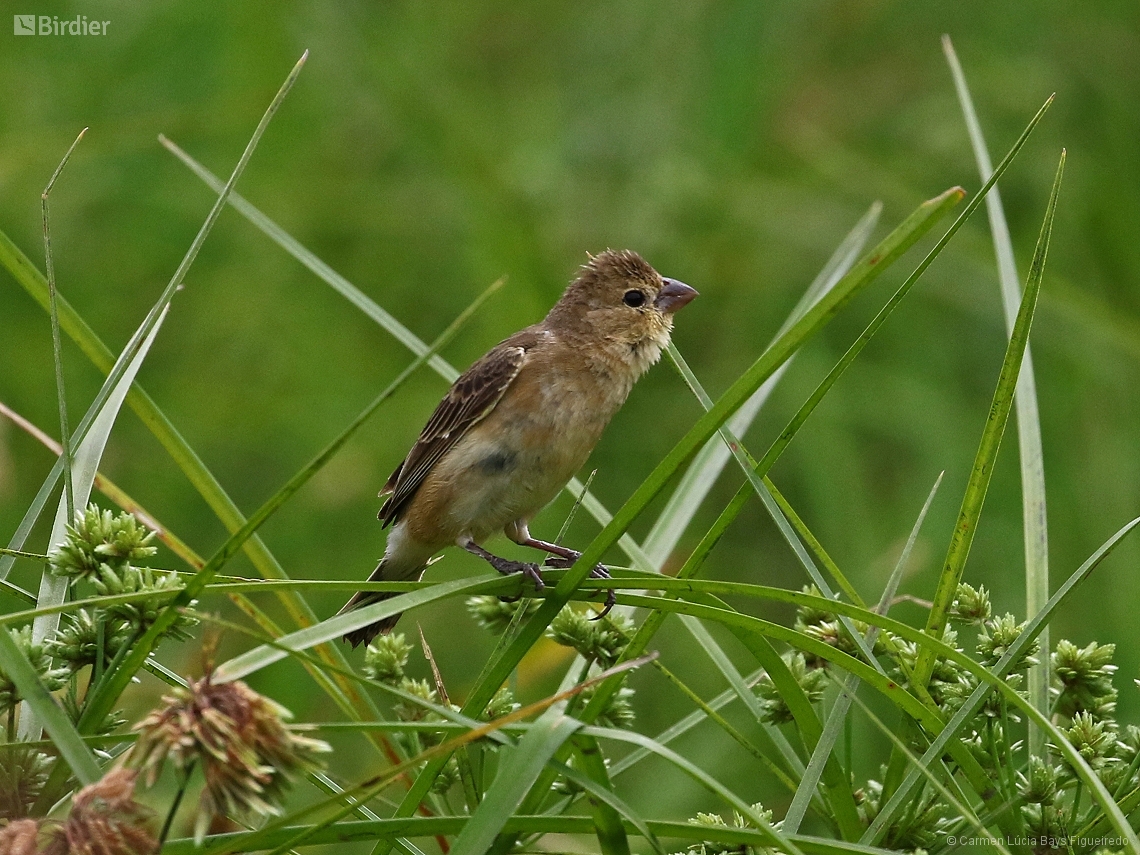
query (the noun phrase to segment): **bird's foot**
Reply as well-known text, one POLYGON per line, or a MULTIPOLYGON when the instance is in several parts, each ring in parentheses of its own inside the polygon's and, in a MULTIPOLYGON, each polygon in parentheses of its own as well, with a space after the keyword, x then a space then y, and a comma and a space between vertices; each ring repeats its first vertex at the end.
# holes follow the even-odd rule
MULTIPOLYGON (((538 565, 534 563, 524 562, 504 558, 489 552, 469 538, 459 539, 458 544, 471 553, 485 560, 496 570, 500 573, 506 575, 521 573, 532 580, 535 590, 540 591, 545 588, 538 565)), ((522 593, 515 597, 499 597, 503 602, 512 602, 521 598, 522 593)))
MULTIPOLYGON (((538 564, 518 561, 491 555, 487 560, 495 570, 504 575, 511 575, 520 573, 531 580, 536 591, 544 590, 545 586, 538 564)), ((508 602, 518 598, 501 598, 508 602)))
MULTIPOLYGON (((565 556, 552 556, 546 559, 545 565, 556 568, 570 568, 581 556, 581 552, 571 551, 565 556)), ((616 603, 616 594, 613 588, 606 590, 605 606, 602 612, 590 619, 599 620, 607 615, 612 609, 616 603)), ((607 579, 612 578, 605 566, 599 563, 592 568, 589 574, 591 578, 607 579)))

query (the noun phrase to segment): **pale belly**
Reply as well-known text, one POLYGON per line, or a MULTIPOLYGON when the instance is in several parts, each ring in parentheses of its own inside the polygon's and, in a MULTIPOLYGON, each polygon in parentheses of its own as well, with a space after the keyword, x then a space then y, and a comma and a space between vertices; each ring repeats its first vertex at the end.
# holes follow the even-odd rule
POLYGON ((575 407, 573 403, 551 408, 524 420, 496 411, 463 438, 438 462, 414 498, 406 518, 413 524, 409 532, 419 541, 443 547, 466 535, 479 542, 518 520, 529 520, 556 496, 570 478, 584 466, 608 419, 575 407), (425 525, 415 525, 421 519, 425 525))

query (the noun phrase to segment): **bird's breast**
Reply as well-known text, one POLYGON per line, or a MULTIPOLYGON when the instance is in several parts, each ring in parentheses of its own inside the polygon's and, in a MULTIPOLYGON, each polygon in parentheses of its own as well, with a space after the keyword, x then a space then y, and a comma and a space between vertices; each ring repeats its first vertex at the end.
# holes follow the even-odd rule
POLYGON ((615 401, 614 390, 600 391, 593 378, 549 372, 523 372, 491 413, 471 429, 436 466, 430 479, 448 494, 448 514, 454 526, 478 538, 500 531, 505 525, 519 519, 529 519, 554 498, 570 478, 583 467, 608 422, 624 398, 615 401))

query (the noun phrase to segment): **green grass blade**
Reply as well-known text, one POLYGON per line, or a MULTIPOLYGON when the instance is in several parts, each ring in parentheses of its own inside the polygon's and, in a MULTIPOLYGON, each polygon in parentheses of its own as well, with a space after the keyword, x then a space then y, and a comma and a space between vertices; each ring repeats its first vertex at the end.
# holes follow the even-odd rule
POLYGON ((720 672, 724 675, 731 688, 757 720, 762 719, 762 712, 758 700, 745 679, 731 662, 727 655, 700 621, 682 615, 682 622, 686 624, 694 638, 720 672))
MULTIPOLYGON (((320 792, 330 796, 344 796, 344 790, 325 773, 313 773, 308 776, 309 780, 313 783, 320 792)), ((376 820, 381 818, 365 805, 357 805, 354 809, 354 813, 363 819, 376 820)))
MULTIPOLYGON (((718 727, 728 736, 756 759, 769 771, 791 792, 795 792, 795 780, 769 756, 722 716, 694 690, 658 660, 654 662, 655 669, 699 708, 695 712, 700 720, 707 720, 718 727)), ((799 765, 799 774, 802 774, 802 762, 796 757, 796 761, 799 765)), ((736 694, 736 688, 728 690, 729 694, 736 694)), ((773 728, 774 733, 780 732, 773 728)), ((761 731, 767 737, 767 732, 761 731)))
MULTIPOLYGON (((797 774, 802 774, 803 769, 802 762, 791 745, 779 729, 763 721, 763 714, 756 696, 750 688, 751 684, 740 674, 722 648, 700 621, 687 615, 680 615, 681 621, 730 685, 730 690, 734 692, 742 702, 782 756, 787 768, 797 774)), ((590 710, 592 720, 594 710, 590 710)))
MULTIPOLYGON (((605 764, 605 759, 595 738, 586 737, 574 741, 574 754, 584 772, 575 778, 591 785, 587 792, 595 823, 599 851, 604 855, 630 855, 629 841, 621 822, 621 815, 612 803, 613 799, 612 787, 605 764)), ((515 807, 516 811, 526 794, 525 790, 520 793, 515 807)), ((666 855, 654 838, 654 849, 662 855, 666 855)), ((553 766, 553 760, 549 759, 547 763, 553 766)))
POLYGON ((559 747, 580 727, 581 723, 552 709, 542 716, 514 748, 504 749, 497 776, 451 849, 452 855, 484 855, 509 818, 521 802, 530 786, 559 747))
MULTIPOLYGON (((28 660, 16 644, 7 628, 0 628, 0 668, 13 682, 24 699, 22 716, 32 713, 47 731, 52 741, 75 776, 84 785, 92 784, 102 776, 91 749, 86 744, 63 710, 45 688, 28 660)), ((34 739, 39 739, 38 732, 34 739)))
MULTIPOLYGON (((833 599, 836 595, 829 586, 776 500, 774 485, 766 475, 757 487, 762 503, 775 522, 781 534, 805 569, 814 583, 828 599, 833 599)), ((840 621, 848 637, 861 652, 863 659, 881 671, 882 667, 859 631, 849 619, 844 617, 840 621)))
MULTIPOLYGON (((308 833, 308 827, 294 825, 277 828, 268 833, 260 831, 230 832, 208 836, 207 841, 228 851, 251 851, 279 846, 303 834, 307 845, 359 843, 404 836, 418 838, 459 834, 467 820, 464 816, 418 816, 370 821, 346 821, 308 833)), ((645 825, 658 838, 695 842, 710 841, 730 851, 741 851, 747 846, 760 851, 770 843, 770 837, 759 830, 732 826, 706 826, 674 821, 648 820, 645 825)), ((593 819, 588 816, 537 816, 524 815, 511 817, 503 830, 507 833, 532 835, 551 834, 588 836, 594 834, 593 819)), ((897 851, 806 836, 789 836, 804 852, 813 855, 896 855, 897 851)), ((191 837, 167 841, 162 855, 201 855, 202 850, 191 837)), ((626 830, 631 835, 639 833, 633 822, 625 822, 626 830)))
POLYGON ((35 604, 36 598, 34 594, 6 580, 0 579, 0 589, 17 599, 29 603, 35 604))
MULTIPOLYGON (((382 307, 314 254, 258 209, 237 193, 230 193, 229 202, 237 211, 304 266, 333 288, 405 346, 417 357, 428 353, 429 346, 382 307)), ((159 142, 216 193, 222 192, 223 182, 171 140, 160 134, 159 142)), ((430 356, 428 365, 449 383, 460 373, 442 357, 437 354, 430 356)))
MULTIPOLYGON (((1022 486, 1023 520, 1026 566, 1026 614, 1036 614, 1049 599, 1047 514, 1042 442, 1031 347, 1027 342, 1015 393, 1016 418, 1022 486)), ((1008 333, 1012 335, 1021 295, 1011 239, 998 187, 994 186, 986 198, 987 210, 998 267, 1001 295, 1008 333)), ((963 72, 949 36, 943 36, 943 47, 953 78, 981 178, 984 182, 992 174, 993 169, 982 131, 963 72)), ((1035 706, 1044 713, 1049 709, 1049 660, 1042 656, 1028 671, 1028 692, 1035 706)), ((1038 729, 1030 729, 1030 755, 1042 756, 1045 748, 1044 736, 1038 729)), ((1043 649, 1051 649, 1048 626, 1039 638, 1043 649)))
MULTIPOLYGON (((1005 356, 985 426, 927 622, 927 633, 934 637, 941 638, 949 610, 962 577, 1010 410, 1042 280, 1065 160, 1066 152, 1062 151, 1022 301, 1005 356)), ((916 684, 926 686, 935 661, 927 649, 918 656, 913 677, 916 684)))
POLYGON ((101 407, 110 389, 115 387, 129 362, 157 322, 160 314, 169 304, 179 288, 226 204, 228 196, 245 169, 268 125, 298 77, 308 55, 307 50, 296 63, 260 120, 228 180, 219 194, 206 218, 159 299, 128 343, 109 375, 93 406, 97 410, 101 407))
MULTIPOLYGON (((831 663, 856 676, 931 733, 940 733, 944 726, 940 712, 911 694, 897 682, 860 660, 808 635, 769 621, 736 612, 709 598, 686 593, 683 601, 626 594, 617 599, 626 604, 691 615, 723 624, 765 665, 793 715, 801 735, 810 751, 819 740, 822 728, 811 709, 807 713, 796 711, 797 692, 802 693, 794 679, 783 683, 768 660, 782 661, 773 653, 764 653, 774 639, 831 663)), ((881 626, 933 650, 992 683, 996 681, 986 670, 953 649, 904 624, 884 618, 872 612, 820 597, 810 597, 802 602, 815 602, 819 608, 856 617, 863 616, 867 623, 881 626)), ((947 749, 978 794, 989 799, 994 795, 986 772, 961 742, 952 742, 947 749)), ((834 758, 829 758, 825 767, 825 784, 841 797, 846 776, 832 771, 834 758)), ((785 592, 773 599, 796 600, 792 592, 785 592)), ((1025 701, 1010 690, 1016 696, 1015 705, 1025 705, 1025 701)), ((700 586, 711 590, 718 586, 708 584, 700 586)), ((1009 689, 1000 680, 999 690, 1009 689)), ((844 802, 833 802, 834 809, 844 802)))
MULTIPOLYGON (((114 504, 120 508, 137 516, 146 527, 156 533, 157 538, 188 565, 198 569, 204 562, 189 546, 165 526, 160 523, 154 515, 102 473, 97 471, 94 482, 94 489, 102 493, 114 504)), ((0 402, 0 415, 5 416, 42 445, 58 458, 62 456, 62 446, 30 421, 0 402)), ((29 556, 24 557, 36 557, 43 561, 47 560, 46 556, 29 556)), ((0 549, 0 555, 6 550, 0 549)))
MULTIPOLYGON (((904 687, 872 666, 814 637, 779 624, 732 610, 710 593, 756 596, 837 613, 881 627, 902 638, 930 648, 938 656, 949 659, 985 681, 989 673, 963 654, 919 630, 866 609, 842 602, 786 590, 734 583, 683 580, 680 585, 659 584, 662 588, 681 591, 682 600, 627 594, 618 595, 618 602, 671 613, 686 614, 720 623, 732 632, 767 668, 793 715, 802 738, 811 749, 818 740, 822 729, 812 710, 801 714, 795 705, 802 702, 802 692, 792 678, 785 688, 768 660, 782 661, 773 653, 765 653, 760 645, 771 646, 771 640, 782 642, 854 674, 931 732, 941 732, 943 725, 940 711, 909 693, 904 687)), ((959 744, 949 748, 981 793, 987 789, 984 771, 959 744)))
MULTIPOLYGON (((577 748, 579 743, 589 744, 598 750, 596 754, 588 755, 583 762, 588 763, 592 774, 585 774, 553 759, 548 762, 548 766, 571 782, 581 787, 595 807, 594 821, 601 850, 604 854, 629 852, 628 837, 623 820, 634 827, 656 854, 667 855, 646 821, 612 791, 608 771, 594 737, 575 737, 574 742, 577 748), (606 827, 599 826, 600 806, 606 809, 606 827)), ((578 751, 576 756, 583 757, 582 751, 578 751)))
MULTIPOLYGON (((774 455, 766 454, 763 463, 758 463, 747 451, 740 440, 725 427, 719 433, 725 445, 736 459, 748 480, 777 525, 781 533, 815 584, 827 598, 833 598, 833 593, 776 500, 777 491, 768 477, 757 473, 772 466, 774 455)), ((711 400, 691 370, 677 351, 670 346, 669 354, 697 399, 706 410, 712 405, 711 400)), ((859 647, 866 661, 877 665, 877 661, 863 641, 861 635, 847 618, 843 618, 842 622, 850 639, 859 647)), ((864 343, 876 332, 886 315, 898 302, 892 299, 876 319, 858 339, 864 343)), ((845 367, 862 347, 853 345, 840 363, 845 367)), ((833 376, 838 376, 834 370, 824 382, 826 391, 834 382, 833 376)), ((837 578, 845 582, 843 575, 836 572, 837 578)), ((822 399, 822 392, 815 400, 822 399)))
POLYGON ((57 300, 57 292, 51 243, 49 200, 51 191, 74 151, 88 129, 84 128, 71 145, 60 162, 41 195, 41 207, 46 271, 49 293, 53 356, 61 433, 61 443, 63 463, 64 489, 68 519, 74 519, 74 507, 71 459, 71 444, 62 361, 62 349, 57 300))
POLYGON ((21 551, 52 494, 63 470, 63 458, 59 456, 15 531, 4 554, 0 555, 0 581, 6 580, 16 559, 21 551))
MULTIPOLYGON (((729 458, 729 445, 715 438, 707 443, 694 458, 643 543, 643 547, 656 569, 660 568, 668 558, 722 471, 729 458)), ((776 341, 849 271, 871 235, 877 223, 882 206, 876 201, 851 230, 811 284, 776 335, 776 341)), ((790 364, 790 358, 741 407, 729 420, 726 426, 729 432, 738 437, 744 436, 761 408, 790 364)), ((668 351, 671 357, 678 353, 674 346, 668 351)))
MULTIPOLYGON (((700 710, 695 710, 656 735, 653 740, 664 745, 687 733, 707 719, 706 715, 700 710)), ((652 754, 648 750, 638 748, 613 763, 610 769, 610 776, 615 778, 652 754)), ((724 691, 706 703, 712 710, 719 710, 740 697, 735 690, 731 688, 724 691)), ((764 672, 758 669, 745 678, 746 685, 752 685, 764 672)))
MULTIPOLYGON (((793 530, 797 538, 810 552, 814 560, 820 563, 847 598, 853 603, 862 606, 866 604, 859 592, 840 569, 834 560, 770 478, 766 474, 762 480, 763 486, 774 502, 780 513, 793 530)), ((764 460, 772 459, 773 450, 779 451, 778 440, 766 452, 764 460)), ((793 418, 795 422, 811 402, 806 402, 793 418)), ((757 469, 762 469, 766 465, 763 460, 757 469)))
MULTIPOLYGON (((846 723, 846 716, 860 683, 856 675, 847 675, 842 682, 842 689, 829 714, 822 734, 813 752, 800 784, 784 817, 784 829, 793 834, 798 831, 823 772, 826 759, 832 751, 846 723)), ((880 614, 886 614, 894 597, 916 540, 945 473, 941 473, 932 488, 909 535, 903 550, 879 601, 876 611, 880 614)), ((863 638, 866 645, 872 648, 880 630, 872 625, 863 638)))
POLYGON ((244 678, 286 657, 292 652, 300 652, 330 641, 335 641, 347 633, 396 614, 448 598, 481 594, 511 595, 513 588, 517 588, 521 580, 483 574, 434 584, 418 590, 392 597, 364 607, 330 618, 315 625, 282 636, 271 645, 262 645, 239 655, 220 665, 215 673, 215 682, 226 682, 244 678))
MULTIPOLYGON (((93 406, 88 415, 95 414, 85 435, 75 450, 72 465, 73 501, 86 508, 93 485, 98 466, 123 401, 159 330, 166 313, 165 308, 157 317, 148 334, 100 408, 93 406)), ((45 571, 41 577, 37 601, 39 607, 59 604, 65 600, 69 581, 45 571)), ((74 518, 68 518, 68 497, 63 496, 60 500, 49 539, 48 552, 65 542, 67 525, 74 523, 74 518)), ((59 614, 54 612, 34 619, 32 635, 34 641, 41 641, 55 633, 59 623, 59 614)), ((41 731, 39 718, 25 708, 20 723, 20 738, 27 740, 39 739, 41 731)))

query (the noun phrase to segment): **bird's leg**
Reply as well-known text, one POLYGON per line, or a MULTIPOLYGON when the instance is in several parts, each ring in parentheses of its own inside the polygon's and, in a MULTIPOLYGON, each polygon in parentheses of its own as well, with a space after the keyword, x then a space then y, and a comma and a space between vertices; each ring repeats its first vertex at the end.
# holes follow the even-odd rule
MULTIPOLYGON (((520 573, 531 579, 536 590, 543 590, 545 586, 537 564, 512 560, 498 556, 486 550, 469 538, 464 538, 457 543, 467 551, 483 559, 499 572, 505 575, 520 573)), ((505 601, 511 601, 505 597, 505 601)))
MULTIPOLYGON (((543 563, 547 566, 558 568, 569 568, 581 557, 581 552, 556 544, 537 539, 531 536, 525 524, 516 523, 513 527, 507 527, 507 535, 518 544, 551 553, 552 556, 543 563)), ((597 620, 607 615, 616 603, 616 592, 612 588, 606 590, 606 598, 604 610, 592 619, 597 620)), ((592 568, 589 575, 593 578, 607 579, 611 578, 607 569, 600 562, 592 568)))

